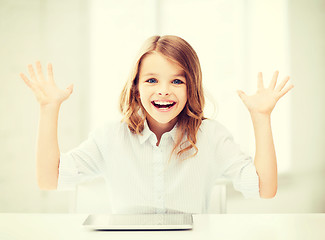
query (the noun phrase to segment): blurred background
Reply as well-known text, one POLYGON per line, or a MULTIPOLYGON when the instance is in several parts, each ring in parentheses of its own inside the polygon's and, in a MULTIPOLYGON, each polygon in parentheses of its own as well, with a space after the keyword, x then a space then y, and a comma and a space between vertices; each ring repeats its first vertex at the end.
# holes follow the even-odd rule
POLYGON ((254 136, 249 114, 237 95, 235 90, 240 89, 251 95, 256 90, 257 72, 263 72, 265 86, 269 83, 275 70, 279 70, 279 81, 289 75, 295 88, 278 103, 272 115, 272 124, 279 168, 279 184, 277 196, 270 200, 255 200, 245 199, 229 185, 227 189, 227 213, 304 213, 325 212, 325 93, 325 0, 319 0, 149 0, 67 0, 0 0, 0 117, 0 212, 68 212, 74 199, 74 192, 43 191, 38 189, 36 181, 35 149, 38 121, 39 107, 32 92, 19 77, 20 72, 27 74, 27 64, 40 60, 44 68, 49 61, 53 64, 55 80, 60 87, 65 88, 73 82, 74 92, 61 108, 58 128, 60 151, 65 152, 78 145, 87 138, 89 132, 108 121, 121 118, 118 108, 119 95, 128 75, 137 52, 144 40, 153 35, 177 35, 188 41, 197 52, 202 66, 203 80, 207 101, 206 116, 220 121, 230 130, 244 151, 254 156, 254 136))

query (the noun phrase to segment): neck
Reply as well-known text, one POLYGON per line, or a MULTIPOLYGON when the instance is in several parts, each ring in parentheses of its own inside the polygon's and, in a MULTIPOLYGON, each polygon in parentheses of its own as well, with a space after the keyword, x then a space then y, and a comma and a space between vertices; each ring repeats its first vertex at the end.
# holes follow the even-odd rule
POLYGON ((177 118, 174 119, 167 123, 160 123, 155 120, 149 116, 147 118, 147 122, 150 130, 156 135, 157 139, 157 143, 156 145, 158 146, 160 142, 161 136, 165 133, 171 131, 175 125, 177 121, 177 118))

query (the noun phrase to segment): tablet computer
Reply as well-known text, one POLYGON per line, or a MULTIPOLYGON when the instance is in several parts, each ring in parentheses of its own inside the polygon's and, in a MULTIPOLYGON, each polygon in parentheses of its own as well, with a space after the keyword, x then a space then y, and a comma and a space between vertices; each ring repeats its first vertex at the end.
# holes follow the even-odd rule
POLYGON ((96 230, 188 230, 193 228, 193 219, 192 214, 104 214, 100 215, 96 214, 97 215, 89 215, 84 222, 83 226, 89 229, 96 230))

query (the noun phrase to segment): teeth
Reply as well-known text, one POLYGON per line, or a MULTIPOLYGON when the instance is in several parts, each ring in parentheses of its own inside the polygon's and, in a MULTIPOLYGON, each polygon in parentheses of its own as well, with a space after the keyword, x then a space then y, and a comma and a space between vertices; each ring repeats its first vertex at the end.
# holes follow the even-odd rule
POLYGON ((173 102, 159 101, 154 101, 155 104, 160 105, 169 105, 173 104, 173 102))

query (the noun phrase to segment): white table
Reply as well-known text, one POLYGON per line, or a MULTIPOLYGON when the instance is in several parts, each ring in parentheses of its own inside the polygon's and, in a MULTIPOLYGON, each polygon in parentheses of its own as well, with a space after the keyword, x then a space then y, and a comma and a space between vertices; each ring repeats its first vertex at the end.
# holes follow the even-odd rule
POLYGON ((8 213, 0 213, 0 240, 7 240, 64 240, 68 239, 79 240, 116 239, 139 239, 143 240, 150 239, 158 240, 162 239, 175 240, 182 239, 187 240, 196 239, 200 240, 213 239, 217 240, 221 239, 252 240, 256 239, 261 240, 288 240, 325 239, 325 214, 197 214, 193 216, 194 222, 194 227, 192 230, 174 231, 93 231, 83 228, 82 223, 88 215, 82 214, 30 214, 8 213))

